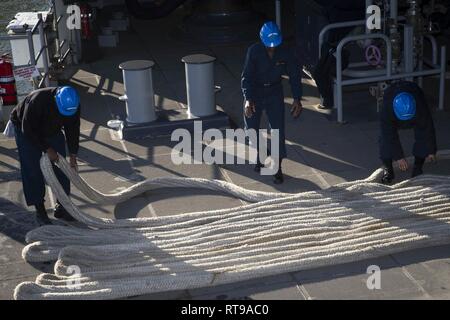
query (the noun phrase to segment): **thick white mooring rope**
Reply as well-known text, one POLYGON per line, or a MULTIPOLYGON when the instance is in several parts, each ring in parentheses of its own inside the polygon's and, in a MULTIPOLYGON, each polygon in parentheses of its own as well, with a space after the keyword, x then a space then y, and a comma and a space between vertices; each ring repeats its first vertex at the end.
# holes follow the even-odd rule
POLYGON ((23 258, 29 262, 56 261, 53 274, 42 274, 33 282, 21 283, 15 290, 14 299, 112 299, 151 293, 211 286, 266 276, 365 259, 420 247, 450 243, 450 177, 425 175, 391 186, 382 185, 375 182, 380 176, 380 169, 365 180, 343 183, 325 190, 292 194, 251 191, 223 181, 191 178, 162 178, 144 181, 116 194, 103 194, 90 187, 61 157, 58 165, 76 187, 92 200, 99 203, 117 203, 153 189, 164 187, 204 188, 225 193, 253 203, 234 208, 160 217, 116 220, 96 218, 83 213, 64 192, 54 173, 52 165, 47 157, 42 157, 41 166, 44 176, 57 198, 76 219, 88 225, 89 229, 66 226, 43 226, 28 233, 26 237, 27 245, 23 251, 23 258), (71 276, 74 265, 81 272, 71 276))

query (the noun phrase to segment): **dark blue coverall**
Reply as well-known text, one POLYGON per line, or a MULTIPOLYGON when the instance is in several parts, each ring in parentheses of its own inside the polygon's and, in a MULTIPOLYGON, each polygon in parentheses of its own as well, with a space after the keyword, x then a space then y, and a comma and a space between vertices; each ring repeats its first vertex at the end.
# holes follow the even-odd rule
MULTIPOLYGON (((45 187, 44 178, 40 168, 40 164, 39 162, 43 152, 41 149, 29 141, 20 129, 15 128, 16 142, 18 149, 24 195, 28 206, 37 205, 44 202, 45 192, 45 187)), ((48 145, 65 158, 66 155, 66 149, 65 138, 62 132, 47 139, 48 145)), ((55 166, 53 166, 56 175, 66 194, 70 194, 70 182, 66 176, 62 173, 60 169, 55 166)))
MULTIPOLYGON (((293 98, 299 101, 302 97, 301 74, 302 70, 292 50, 283 46, 276 47, 272 60, 269 56, 265 47, 262 43, 256 43, 248 49, 242 74, 241 87, 245 100, 254 102, 256 111, 252 116, 248 118, 244 115, 245 124, 247 129, 256 129, 259 137, 260 122, 263 110, 265 110, 269 123, 271 129, 279 129, 280 160, 286 157, 285 134, 285 122, 284 117, 285 111, 284 96, 282 84, 282 75, 287 74, 289 77, 293 98)), ((259 140, 257 147, 259 151, 259 140)))
MULTIPOLYGON (((80 121, 80 108, 74 116, 66 117, 59 114, 54 96, 57 88, 43 88, 45 89, 36 90, 26 97, 11 113, 11 120, 15 126, 16 142, 18 148, 24 195, 28 206, 44 204, 45 190, 44 178, 40 168, 40 159, 42 155, 48 148, 52 148, 62 156, 66 157, 66 140, 69 152, 76 155, 79 147, 80 121)), ((54 165, 55 173, 66 194, 70 194, 70 182, 66 176, 54 165)))
POLYGON ((399 137, 398 130, 409 129, 414 129, 415 140, 412 152, 416 159, 416 165, 423 165, 424 161, 427 156, 436 154, 437 150, 435 131, 433 120, 423 92, 418 85, 412 82, 401 81, 393 84, 385 91, 384 96, 383 106, 380 112, 380 127, 379 150, 380 158, 388 168, 391 162, 405 158, 399 137), (405 121, 401 121, 396 118, 392 107, 394 98, 403 91, 412 94, 416 101, 416 114, 411 120, 405 121))

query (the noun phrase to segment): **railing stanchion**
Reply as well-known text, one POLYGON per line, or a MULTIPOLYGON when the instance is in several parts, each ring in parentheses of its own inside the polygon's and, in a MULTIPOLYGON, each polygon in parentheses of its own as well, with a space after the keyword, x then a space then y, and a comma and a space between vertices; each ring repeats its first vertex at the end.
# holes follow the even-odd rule
POLYGON ((43 18, 41 12, 40 14, 39 12, 38 17, 39 23, 38 21, 39 28, 38 26, 40 41, 42 45, 42 54, 44 74, 44 83, 46 87, 49 87, 50 85, 49 73, 48 48, 44 31, 43 18))

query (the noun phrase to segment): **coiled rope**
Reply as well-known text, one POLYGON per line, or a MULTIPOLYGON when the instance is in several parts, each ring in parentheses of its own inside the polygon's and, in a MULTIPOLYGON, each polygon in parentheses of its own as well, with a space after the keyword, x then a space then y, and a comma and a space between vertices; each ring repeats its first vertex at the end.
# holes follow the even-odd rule
POLYGON ((161 178, 143 181, 115 194, 104 194, 90 187, 61 156, 58 165, 76 187, 93 201, 104 204, 121 202, 148 191, 164 187, 202 188, 225 193, 252 203, 240 207, 159 217, 116 220, 92 217, 82 212, 64 192, 55 175, 51 162, 45 155, 41 160, 41 169, 54 194, 72 216, 90 227, 85 229, 68 226, 43 226, 28 233, 26 237, 27 245, 23 251, 23 258, 30 262, 55 261, 54 274, 41 274, 34 282, 24 282, 17 286, 14 293, 14 299, 113 299, 152 293, 205 287, 289 272, 365 259, 425 246, 450 243, 450 177, 425 175, 390 186, 375 183, 382 171, 378 170, 367 179, 343 183, 325 190, 294 194, 261 192, 247 189, 223 181, 192 178, 161 178), (72 276, 73 270, 80 271, 72 276))

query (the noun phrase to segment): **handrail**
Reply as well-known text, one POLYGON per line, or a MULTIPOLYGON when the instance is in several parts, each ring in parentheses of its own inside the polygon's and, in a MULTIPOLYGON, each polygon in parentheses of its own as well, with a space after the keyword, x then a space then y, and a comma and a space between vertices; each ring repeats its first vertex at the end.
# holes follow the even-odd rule
POLYGON ((66 43, 67 42, 65 38, 62 42, 61 40, 61 44, 60 42, 58 49, 61 50, 62 48, 66 43))
POLYGON ((44 45, 46 46, 42 46, 41 49, 35 59, 37 62, 43 53, 43 51, 48 49, 48 45, 44 45))
POLYGON ((50 83, 48 75, 49 75, 49 67, 48 62, 49 64, 48 57, 48 50, 47 52, 48 47, 46 43, 46 38, 45 38, 43 22, 42 14, 38 12, 38 18, 41 23, 38 23, 39 29, 39 33, 40 41, 43 47, 41 48, 42 58, 43 58, 44 76, 41 82, 44 81, 46 87, 50 86, 50 83))
MULTIPOLYGON (((326 33, 330 31, 330 30, 357 26, 366 24, 366 20, 352 20, 354 21, 341 22, 329 24, 327 25, 320 31, 319 36, 319 59, 320 59, 322 52, 323 39, 324 39, 326 33)), ((406 17, 402 16, 398 16, 398 21, 402 21, 406 20, 406 17)), ((382 17, 381 22, 383 22, 386 20, 382 17)))
POLYGON ((403 72, 392 74, 392 46, 385 35, 371 34, 373 35, 363 35, 344 38, 338 46, 336 61, 337 66, 336 75, 335 107, 337 108, 337 119, 339 123, 343 123, 342 87, 345 86, 376 82, 419 77, 438 75, 440 76, 439 93, 439 102, 438 109, 442 111, 444 107, 445 91, 445 81, 446 59, 446 46, 441 46, 440 65, 432 65, 432 69, 401 73, 403 72), (367 36, 382 38, 387 44, 387 59, 386 74, 384 75, 358 79, 342 79, 342 49, 348 42, 367 39, 367 36))
POLYGON ((62 57, 63 58, 58 59, 59 64, 60 63, 64 62, 67 57, 69 54, 70 53, 72 52, 72 49, 69 47, 66 51, 62 57))
POLYGON ((375 76, 367 78, 363 78, 343 80, 341 83, 346 86, 361 84, 366 83, 374 83, 384 81, 392 80, 396 80, 408 78, 415 78, 421 76, 428 76, 437 74, 441 73, 439 68, 434 68, 434 69, 404 73, 394 74, 390 76, 385 75, 383 76, 375 76))
POLYGON ((27 31, 27 36, 29 51, 30 61, 29 63, 34 66, 36 66, 35 52, 33 39, 33 35, 31 30, 29 28, 27 31))
POLYGON ((384 40, 386 44, 387 54, 386 73, 386 77, 391 77, 392 73, 392 45, 389 38, 383 34, 361 34, 363 35, 358 35, 346 37, 340 41, 337 47, 336 54, 336 96, 338 108, 337 109, 338 122, 343 122, 342 94, 342 51, 345 45, 351 42, 372 39, 380 39, 384 40))
MULTIPOLYGON (((39 89, 44 87, 44 85, 47 81, 48 81, 48 77, 49 75, 48 73, 44 73, 42 76, 42 78, 39 83, 38 86, 39 89)), ((45 86, 49 86, 47 85, 45 85, 45 86)))
POLYGON ((34 27, 33 26, 31 33, 32 31, 33 36, 35 34, 39 27, 40 27, 41 23, 43 23, 42 14, 40 13, 39 12, 38 17, 38 21, 34 27), (39 18, 39 16, 40 16, 42 17, 39 18))
POLYGON ((340 41, 336 51, 336 72, 337 78, 340 76, 342 80, 342 51, 344 46, 351 42, 372 39, 381 39, 385 41, 387 50, 387 54, 386 75, 390 76, 392 72, 392 45, 389 39, 386 35, 382 34, 363 34, 361 35, 350 36, 345 38, 340 41))
POLYGON ((429 40, 432 46, 432 53, 433 51, 432 58, 432 63, 435 65, 437 65, 438 61, 437 43, 436 38, 430 35, 425 35, 424 38, 425 39, 429 40))
POLYGON ((17 40, 22 40, 27 39, 27 36, 25 35, 16 35, 12 36, 0 36, 0 41, 17 40))
POLYGON ((321 58, 321 54, 323 42, 323 39, 326 33, 330 31, 330 30, 355 26, 364 25, 366 22, 366 20, 353 20, 355 21, 350 21, 344 22, 334 23, 326 25, 320 32, 319 35, 319 59, 321 58))

